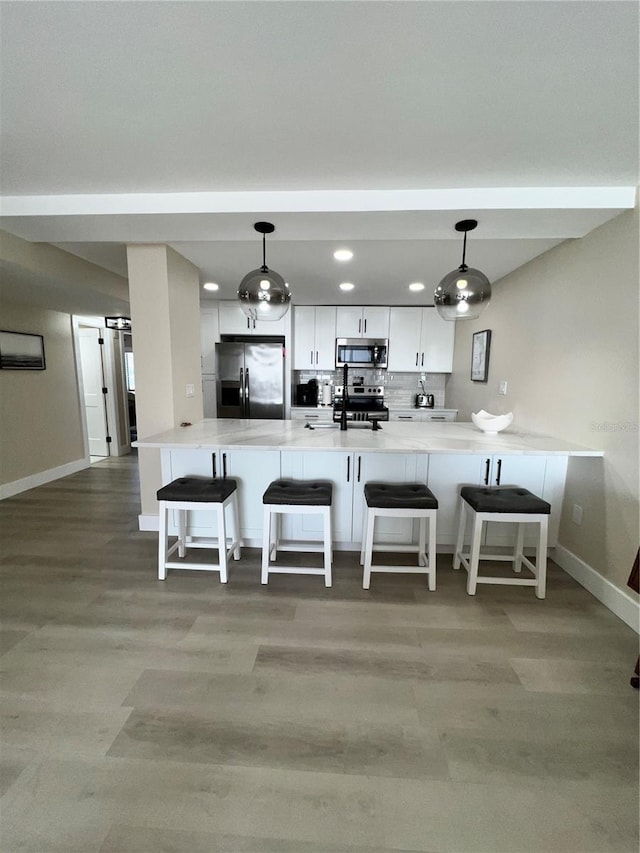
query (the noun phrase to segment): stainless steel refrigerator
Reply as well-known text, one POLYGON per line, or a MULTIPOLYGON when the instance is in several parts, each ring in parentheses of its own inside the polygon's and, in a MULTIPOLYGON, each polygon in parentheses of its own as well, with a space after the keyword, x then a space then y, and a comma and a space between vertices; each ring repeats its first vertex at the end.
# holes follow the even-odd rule
POLYGON ((217 378, 217 413, 219 418, 243 418, 284 419, 284 339, 264 340, 238 340, 216 344, 217 378))

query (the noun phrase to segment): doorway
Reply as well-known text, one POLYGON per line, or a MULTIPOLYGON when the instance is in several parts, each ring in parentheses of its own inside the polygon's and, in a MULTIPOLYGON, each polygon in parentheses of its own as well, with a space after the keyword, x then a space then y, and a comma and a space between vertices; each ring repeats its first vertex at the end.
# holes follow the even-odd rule
POLYGON ((110 435, 106 402, 107 389, 105 379, 104 350, 104 342, 99 328, 81 327, 78 332, 82 378, 83 401, 86 419, 90 461, 94 462, 109 456, 111 439, 110 435))

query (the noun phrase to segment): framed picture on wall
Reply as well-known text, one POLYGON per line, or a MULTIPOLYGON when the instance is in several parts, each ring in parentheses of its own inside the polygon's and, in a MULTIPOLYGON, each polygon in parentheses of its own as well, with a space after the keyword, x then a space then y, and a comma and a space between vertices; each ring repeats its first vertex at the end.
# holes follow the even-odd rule
POLYGON ((491 334, 491 330, 484 330, 473 334, 471 365, 471 380, 479 382, 488 382, 488 377, 489 361, 491 334))
POLYGON ((23 370, 46 370, 43 337, 40 335, 0 330, 0 369, 23 370))

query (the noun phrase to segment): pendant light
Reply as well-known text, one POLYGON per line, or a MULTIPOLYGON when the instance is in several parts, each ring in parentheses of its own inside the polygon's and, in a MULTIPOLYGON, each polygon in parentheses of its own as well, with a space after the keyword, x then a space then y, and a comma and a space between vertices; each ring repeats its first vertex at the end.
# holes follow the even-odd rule
POLYGON ((449 273, 441 280, 434 293, 434 303, 441 317, 448 321, 476 319, 481 313, 489 302, 491 297, 491 285, 485 274, 476 269, 468 267, 465 262, 467 233, 477 227, 477 220, 470 219, 457 222, 455 226, 456 231, 464 233, 462 262, 458 269, 449 273))
POLYGON ((288 310, 291 300, 291 295, 288 285, 278 273, 268 268, 266 264, 266 234, 271 234, 276 229, 273 224, 266 222, 258 222, 253 225, 255 230, 263 235, 263 262, 261 267, 248 273, 243 279, 238 289, 237 295, 242 309, 247 316, 254 320, 276 321, 282 318, 288 310))

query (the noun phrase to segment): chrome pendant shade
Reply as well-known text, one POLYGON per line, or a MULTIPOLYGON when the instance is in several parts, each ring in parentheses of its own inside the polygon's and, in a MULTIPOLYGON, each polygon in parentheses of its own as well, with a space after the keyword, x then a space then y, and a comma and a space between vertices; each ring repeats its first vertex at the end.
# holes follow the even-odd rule
POLYGON ((273 224, 266 222, 258 222, 253 225, 255 230, 263 235, 263 263, 261 267, 248 273, 241 282, 237 294, 240 305, 245 314, 255 320, 275 321, 280 319, 285 315, 289 308, 291 300, 291 293, 288 285, 280 274, 268 268, 266 264, 266 234, 271 234, 275 229, 273 224))
POLYGON ((464 232, 464 238, 462 262, 459 268, 447 274, 436 287, 434 294, 434 303, 441 317, 448 321, 476 319, 481 313, 489 302, 491 297, 491 285, 486 275, 479 270, 467 266, 465 262, 467 232, 476 228, 477 220, 463 220, 455 224, 455 229, 459 232, 464 232))

